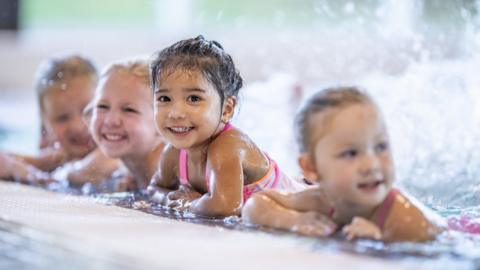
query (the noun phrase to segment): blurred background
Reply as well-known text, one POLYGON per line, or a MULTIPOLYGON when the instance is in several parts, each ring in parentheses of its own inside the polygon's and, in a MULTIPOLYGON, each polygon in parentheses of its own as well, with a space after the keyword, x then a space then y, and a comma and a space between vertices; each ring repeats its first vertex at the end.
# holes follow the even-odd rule
POLYGON ((298 175, 296 160, 297 153, 292 133, 292 118, 300 102, 313 91, 329 86, 343 84, 362 86, 375 98, 384 112, 389 126, 397 165, 398 183, 431 205, 438 207, 471 207, 480 205, 480 157, 478 140, 480 119, 480 55, 479 14, 480 2, 475 0, 354 0, 253 0, 233 1, 211 0, 101 0, 66 1, 58 0, 0 0, 0 129, 0 148, 12 151, 35 153, 38 137, 38 115, 32 85, 36 67, 43 59, 63 53, 77 52, 93 58, 100 68, 116 59, 139 55, 148 55, 180 39, 201 35, 219 41, 232 56, 245 80, 240 106, 235 122, 276 159, 290 175, 298 175))

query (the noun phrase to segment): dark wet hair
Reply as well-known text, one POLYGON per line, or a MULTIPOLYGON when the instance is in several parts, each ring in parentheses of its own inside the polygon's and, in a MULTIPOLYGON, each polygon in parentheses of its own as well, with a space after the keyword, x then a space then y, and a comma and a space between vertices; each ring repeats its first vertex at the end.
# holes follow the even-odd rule
POLYGON ((306 101, 297 114, 295 118, 295 128, 297 144, 298 144, 300 152, 308 152, 311 147, 311 126, 310 119, 313 114, 317 113, 324 112, 330 109, 341 108, 349 105, 362 103, 375 105, 372 99, 365 93, 356 87, 331 87, 317 92, 306 101))
POLYGON ((41 100, 45 92, 52 86, 60 82, 82 76, 90 76, 95 83, 98 79, 98 73, 97 69, 92 61, 84 56, 76 55, 66 55, 64 56, 54 57, 46 60, 40 64, 37 70, 35 78, 34 86, 37 96, 41 111, 42 109, 42 104, 41 100))
POLYGON ((243 84, 243 80, 236 68, 230 55, 226 53, 222 46, 216 41, 208 41, 201 35, 197 37, 180 41, 155 54, 151 62, 150 69, 151 86, 154 92, 157 88, 158 80, 161 75, 179 69, 200 71, 207 80, 214 85, 221 99, 221 105, 226 97, 232 96, 237 97, 239 91, 243 84))

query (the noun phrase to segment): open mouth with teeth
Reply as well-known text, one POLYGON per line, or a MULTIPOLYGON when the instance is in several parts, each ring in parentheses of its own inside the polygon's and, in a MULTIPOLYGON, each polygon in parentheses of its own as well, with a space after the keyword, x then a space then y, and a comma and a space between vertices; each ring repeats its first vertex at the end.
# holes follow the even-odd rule
POLYGON ((168 130, 175 135, 179 136, 183 136, 189 133, 190 131, 194 129, 194 127, 167 127, 168 130))
POLYGON ((123 140, 127 138, 125 137, 127 136, 118 134, 112 133, 106 133, 102 135, 103 139, 109 142, 118 142, 123 140))
POLYGON ((376 180, 378 181, 373 181, 362 183, 360 183, 356 186, 360 189, 364 191, 374 191, 381 185, 385 183, 385 180, 376 180))

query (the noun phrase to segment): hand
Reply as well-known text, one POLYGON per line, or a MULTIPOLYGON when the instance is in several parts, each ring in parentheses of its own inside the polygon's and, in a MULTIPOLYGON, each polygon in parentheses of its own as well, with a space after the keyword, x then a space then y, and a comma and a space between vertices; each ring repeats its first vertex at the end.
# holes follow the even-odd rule
POLYGON ((377 225, 366 219, 361 217, 354 217, 351 223, 347 225, 342 229, 342 233, 345 234, 347 239, 351 240, 355 238, 368 238, 377 240, 381 240, 382 236, 381 230, 377 225))
POLYGON ((168 193, 166 197, 165 206, 178 210, 185 210, 189 207, 191 202, 200 197, 202 195, 190 187, 185 185, 181 185, 178 190, 172 191, 168 193))
POLYGON ((292 228, 292 231, 303 235, 310 236, 320 236, 322 237, 330 235, 336 231, 336 224, 326 216, 318 212, 312 211, 300 213, 299 217, 296 220, 295 224, 292 228))

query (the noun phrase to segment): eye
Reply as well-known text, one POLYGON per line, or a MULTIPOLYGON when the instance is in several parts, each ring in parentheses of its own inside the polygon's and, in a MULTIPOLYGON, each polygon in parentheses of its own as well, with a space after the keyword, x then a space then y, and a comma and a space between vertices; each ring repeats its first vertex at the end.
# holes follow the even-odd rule
POLYGON ((110 108, 106 105, 104 104, 103 104, 99 104, 95 107, 100 110, 106 110, 110 108))
POLYGON ((135 109, 130 107, 126 107, 123 109, 125 112, 133 113, 137 113, 139 112, 135 109))
POLYGON ((375 152, 378 153, 382 153, 388 150, 389 147, 387 142, 381 142, 375 145, 375 152))
POLYGON ((348 159, 352 159, 354 158, 358 155, 358 151, 355 149, 349 149, 342 151, 339 155, 340 158, 348 159))
POLYGON ((158 96, 156 100, 157 102, 162 103, 170 102, 172 100, 167 96, 158 96))
POLYGON ((187 97, 187 101, 190 102, 197 103, 195 102, 199 102, 203 99, 199 96, 195 95, 191 95, 187 97))
POLYGON ((56 116, 54 119, 54 121, 58 123, 62 123, 66 122, 70 119, 70 115, 68 114, 63 114, 56 116))

